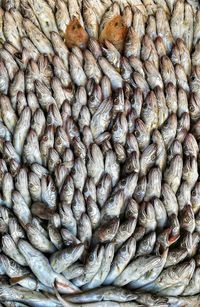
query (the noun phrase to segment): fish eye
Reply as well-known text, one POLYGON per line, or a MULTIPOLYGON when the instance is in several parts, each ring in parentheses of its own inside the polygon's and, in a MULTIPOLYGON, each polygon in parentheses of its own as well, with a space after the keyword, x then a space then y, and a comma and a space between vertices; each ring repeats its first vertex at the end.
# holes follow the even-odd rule
POLYGON ((190 221, 190 217, 185 217, 184 220, 185 223, 189 223, 190 221))
POLYGON ((130 210, 128 210, 126 215, 128 216, 126 217, 131 217, 132 213, 130 210))
POLYGON ((155 160, 156 159, 156 155, 154 155, 156 154, 152 155, 152 160, 155 160))
POLYGON ((134 133, 136 137, 139 137, 140 135, 140 133, 137 129, 134 133))
POLYGON ((95 256, 91 255, 90 254, 89 259, 90 262, 93 261, 94 257, 95 256))
POLYGON ((123 186, 127 185, 126 184, 126 179, 122 179, 121 184, 123 186))
POLYGON ((95 98, 94 94, 91 94, 90 96, 90 100, 95 100, 95 98))
POLYGON ((42 140, 46 142, 47 140, 48 142, 48 136, 43 136, 42 140))
POLYGON ((193 81, 195 80, 195 76, 191 76, 190 80, 191 78, 191 81, 193 81))
POLYGON ((60 144, 62 143, 59 137, 56 141, 57 146, 58 145, 62 145, 60 144))
POLYGON ((87 210, 89 211, 87 212, 92 212, 93 211, 92 206, 88 206, 87 210))
POLYGON ((144 109, 147 109, 148 107, 147 103, 144 103, 143 106, 144 109))
POLYGON ((194 191, 196 190, 192 191, 191 195, 192 193, 192 196, 196 196, 196 191, 194 191))
POLYGON ((75 175, 76 173, 75 167, 74 169, 73 167, 71 171, 72 175, 75 175))
POLYGON ((192 104, 189 108, 190 111, 193 112, 195 111, 194 105, 193 107, 192 104))
POLYGON ((52 120, 50 115, 48 115, 47 118, 47 123, 50 124, 52 123, 52 120))

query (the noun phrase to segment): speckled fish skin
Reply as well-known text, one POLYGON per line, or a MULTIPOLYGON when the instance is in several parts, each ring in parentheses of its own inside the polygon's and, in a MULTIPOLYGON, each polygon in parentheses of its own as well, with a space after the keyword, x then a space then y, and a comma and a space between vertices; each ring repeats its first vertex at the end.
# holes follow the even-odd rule
POLYGON ((0 5, 0 230, 2 245, 0 259, 0 272, 2 279, 0 290, 0 302, 6 306, 21 306, 25 305, 47 307, 74 306, 85 302, 86 306, 127 306, 170 306, 197 305, 199 300, 200 188, 199 174, 200 158, 199 149, 200 133, 200 6, 197 0, 119 0, 115 1, 97 0, 37 0, 1 0, 0 5))

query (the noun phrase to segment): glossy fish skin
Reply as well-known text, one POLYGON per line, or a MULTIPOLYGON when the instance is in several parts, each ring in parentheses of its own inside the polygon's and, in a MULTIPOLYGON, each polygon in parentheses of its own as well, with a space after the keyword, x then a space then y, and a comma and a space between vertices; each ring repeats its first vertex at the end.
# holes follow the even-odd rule
POLYGON ((151 253, 153 251, 154 245, 156 241, 156 234, 155 232, 151 232, 142 238, 141 241, 138 242, 137 250, 136 251, 136 255, 138 256, 147 255, 151 253))
POLYGON ((136 243, 135 239, 131 237, 120 247, 116 255, 115 256, 111 266, 110 271, 103 284, 106 285, 112 284, 114 281, 120 274, 125 268, 133 257, 134 257, 136 247, 136 243))
POLYGON ((60 273, 67 269, 67 267, 71 266, 72 264, 78 260, 82 253, 84 249, 84 246, 81 244, 76 246, 67 248, 64 250, 59 251, 53 254, 50 259, 50 263, 52 267, 55 272, 60 273))
POLYGON ((185 289, 183 293, 184 296, 192 295, 192 296, 199 293, 199 281, 198 283, 199 277, 199 268, 200 267, 196 268, 192 278, 189 283, 185 289))
POLYGON ((96 230, 94 234, 93 239, 95 243, 98 242, 105 243, 111 241, 115 236, 118 230, 119 226, 119 219, 115 217, 116 218, 114 218, 110 220, 106 223, 99 226, 96 230))
POLYGON ((113 240, 115 250, 117 250, 121 247, 123 243, 133 235, 136 225, 136 219, 130 217, 129 219, 124 221, 119 227, 118 232, 113 240))
POLYGON ((99 269, 101 265, 104 253, 104 247, 99 245, 96 246, 96 247, 92 249, 87 258, 84 269, 84 273, 80 276, 72 280, 73 284, 78 285, 76 286, 80 287, 90 282, 94 276, 95 276, 99 269))
POLYGON ((137 297, 137 295, 133 294, 128 290, 112 286, 106 286, 108 287, 91 290, 86 293, 85 293, 78 295, 68 296, 64 297, 71 302, 78 303, 82 303, 104 301, 111 301, 109 300, 120 302, 134 301, 137 297))
POLYGON ((31 224, 26 224, 26 228, 27 236, 32 245, 36 248, 42 252, 47 253, 51 253, 55 251, 55 246, 37 229, 38 228, 31 224), (36 239, 37 237, 37 241, 36 239))
POLYGON ((154 293, 158 292, 163 295, 180 295, 188 284, 194 272, 195 268, 195 263, 193 259, 189 261, 179 264, 174 267, 172 266, 168 268, 166 268, 156 280, 151 284, 145 287, 146 291, 151 289, 154 293), (176 272, 176 277, 170 274, 173 274, 171 273, 174 268, 177 273, 176 272), (187 276, 184 280, 184 284, 182 281, 180 284, 180 279, 182 280, 183 276, 187 276))
POLYGON ((150 283, 157 278, 160 274, 165 264, 168 253, 168 249, 166 249, 160 256, 160 261, 156 264, 155 264, 154 268, 147 272, 142 276, 141 275, 140 279, 134 282, 131 282, 129 285, 130 288, 142 288, 149 284, 150 283))
POLYGON ((104 251, 104 256, 105 263, 102 262, 100 267, 97 273, 89 283, 83 286, 83 290, 86 290, 95 288, 99 286, 103 283, 107 276, 110 270, 110 268, 114 255, 114 245, 113 243, 109 243, 105 246, 104 251))
POLYGON ((72 293, 78 291, 78 289, 63 277, 53 271, 49 263, 47 258, 39 251, 32 247, 28 242, 24 240, 20 240, 18 243, 18 247, 21 252, 24 256, 28 263, 31 269, 42 283, 48 286, 52 287, 54 283, 55 279, 56 279, 59 284, 59 280, 63 283, 63 287, 66 283, 67 287, 67 289, 64 287, 62 290, 62 285, 60 290, 65 293, 67 290, 67 293, 72 293), (42 261, 43 265, 41 267, 41 263, 42 261))
POLYGON ((170 250, 167 257, 166 262, 164 267, 166 268, 177 264, 186 258, 187 254, 187 250, 185 249, 177 249, 173 248, 175 249, 170 250))
POLYGON ((7 234, 5 234, 2 238, 2 249, 7 256, 8 256, 19 264, 23 266, 26 266, 27 264, 26 260, 20 252, 17 246, 14 242, 11 236, 7 234))
POLYGON ((41 307, 44 307, 48 304, 50 307, 54 307, 61 306, 58 302, 58 300, 53 296, 50 297, 52 298, 47 298, 46 296, 42 294, 37 291, 32 291, 28 289, 25 289, 22 287, 14 285, 11 292, 10 290, 11 288, 7 285, 3 285, 1 289, 1 299, 9 303, 12 304, 7 306, 13 306, 13 303, 18 306, 27 306, 28 301, 30 305, 31 303, 31 306, 35 306, 36 304, 41 307), (11 296, 12 294, 12 299, 10 302, 11 296), (19 302, 20 303, 15 303, 15 301, 19 302))
POLYGON ((1 0, 0 5, 0 191, 0 230, 2 245, 0 259, 0 272, 1 276, 0 299, 5 306, 26 306, 56 307, 87 303, 86 306, 129 305, 167 306, 198 305, 199 290, 200 194, 199 170, 200 162, 199 147, 200 143, 200 7, 197 0, 132 0, 103 1, 81 0, 38 0, 1 0))
POLYGON ((138 279, 143 275, 150 270, 156 265, 157 265, 159 261, 159 257, 157 256, 140 256, 131 262, 125 269, 117 278, 114 282, 114 285, 119 286, 123 286, 129 283, 130 282, 136 281, 138 279))

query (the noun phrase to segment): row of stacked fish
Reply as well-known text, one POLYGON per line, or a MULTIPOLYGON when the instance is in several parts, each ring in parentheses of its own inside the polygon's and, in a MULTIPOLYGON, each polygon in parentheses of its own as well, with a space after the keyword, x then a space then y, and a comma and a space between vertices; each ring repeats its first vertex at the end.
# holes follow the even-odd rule
POLYGON ((200 11, 197 1, 164 1, 136 0, 114 2, 108 1, 24 0, 18 1, 1 1, 0 18, 0 226, 1 239, 0 270, 1 279, 0 298, 3 306, 65 306, 102 301, 109 301, 112 306, 118 306, 117 302, 131 302, 131 306, 197 306, 200 299, 200 188, 199 172, 200 106, 200 11))

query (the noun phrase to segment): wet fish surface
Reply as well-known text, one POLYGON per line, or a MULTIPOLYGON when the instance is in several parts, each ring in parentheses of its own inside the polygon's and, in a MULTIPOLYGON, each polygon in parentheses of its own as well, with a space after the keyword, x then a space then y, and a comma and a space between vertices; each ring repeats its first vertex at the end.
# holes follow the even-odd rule
POLYGON ((0 236, 1 240, 0 259, 0 306, 58 307, 63 306, 198 306, 200 302, 200 183, 199 173, 200 163, 200 6, 197 0, 119 0, 115 1, 93 0, 2 0, 0 4, 0 236))

